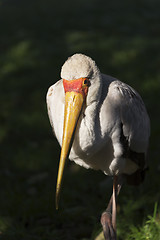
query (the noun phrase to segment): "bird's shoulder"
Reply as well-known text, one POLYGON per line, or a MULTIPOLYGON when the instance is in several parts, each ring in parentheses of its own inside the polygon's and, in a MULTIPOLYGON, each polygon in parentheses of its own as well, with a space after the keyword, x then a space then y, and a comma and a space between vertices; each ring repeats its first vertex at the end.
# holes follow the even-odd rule
POLYGON ((49 87, 47 93, 46 98, 47 100, 50 99, 51 96, 55 96, 57 94, 61 94, 62 91, 63 93, 63 82, 61 78, 60 80, 55 83, 49 87))
POLYGON ((122 123, 124 124, 131 125, 141 125, 145 126, 146 129, 149 128, 150 123, 147 111, 144 103, 141 97, 137 91, 133 88, 127 84, 118 80, 115 80, 110 83, 108 90, 108 94, 107 96, 108 100, 112 106, 112 107, 117 109, 120 115, 122 123))
POLYGON ((125 104, 131 104, 132 102, 137 103, 138 103, 139 106, 143 106, 144 108, 144 104, 141 97, 138 93, 137 91, 127 84, 118 80, 113 80, 109 86, 108 93, 108 95, 111 99, 112 97, 112 100, 125 104))
POLYGON ((117 103, 115 102, 122 104, 128 104, 134 101, 138 101, 138 105, 140 105, 144 106, 143 100, 142 99, 138 92, 130 86, 123 82, 113 77, 108 75, 102 74, 102 78, 103 86, 102 95, 106 95, 104 96, 107 97, 108 102, 110 100, 115 104, 117 103))
POLYGON ((49 113, 51 108, 53 108, 54 109, 58 107, 58 105, 63 103, 64 105, 64 94, 63 83, 62 79, 58 81, 54 84, 50 86, 47 92, 46 99, 48 111, 49 113), (57 100, 58 98, 58 102, 57 100))
POLYGON ((64 96, 63 82, 61 79, 54 84, 50 86, 47 92, 46 98, 48 114, 49 118, 53 131, 53 132, 56 136, 56 129, 58 129, 60 125, 61 128, 62 122, 63 114, 64 96), (58 102, 57 100, 58 98, 58 102))
POLYGON ((144 103, 141 97, 137 91, 127 84, 117 79, 107 75, 103 75, 103 84, 101 102, 105 102, 104 106, 110 106, 110 110, 113 112, 117 111, 116 115, 117 113, 121 114, 122 117, 123 113, 126 117, 128 114, 131 119, 131 115, 138 115, 138 113, 143 113, 144 117, 148 117, 144 103))

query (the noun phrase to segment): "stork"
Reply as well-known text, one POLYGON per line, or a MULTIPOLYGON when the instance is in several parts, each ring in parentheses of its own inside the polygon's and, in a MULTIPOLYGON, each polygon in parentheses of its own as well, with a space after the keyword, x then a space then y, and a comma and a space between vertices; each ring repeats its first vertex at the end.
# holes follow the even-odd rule
POLYGON ((101 73, 95 62, 89 57, 83 54, 74 54, 63 65, 61 71, 61 79, 49 88, 47 95, 47 105, 50 122, 54 133, 61 147, 61 151, 57 181, 56 192, 56 208, 58 208, 59 197, 61 188, 61 183, 66 160, 68 158, 77 164, 86 168, 91 168, 97 170, 102 170, 105 174, 113 177, 113 193, 107 208, 101 215, 101 222, 103 229, 105 240, 113 240, 117 239, 116 234, 116 199, 122 184, 122 178, 126 178, 128 183, 138 184, 143 181, 146 165, 146 158, 150 132, 150 121, 144 104, 139 94, 131 87, 115 78, 101 73))

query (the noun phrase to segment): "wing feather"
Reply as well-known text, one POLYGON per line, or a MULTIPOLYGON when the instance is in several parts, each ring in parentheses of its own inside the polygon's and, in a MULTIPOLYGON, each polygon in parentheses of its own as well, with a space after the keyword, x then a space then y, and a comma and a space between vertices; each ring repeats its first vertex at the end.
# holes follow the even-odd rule
POLYGON ((112 100, 112 105, 116 106, 117 112, 123 126, 123 133, 127 140, 130 148, 133 151, 141 153, 141 152, 146 153, 147 151, 148 144, 150 132, 150 122, 145 106, 141 97, 140 96, 133 88, 126 84, 121 82, 121 81, 116 80, 111 83, 109 87, 109 95, 112 100))

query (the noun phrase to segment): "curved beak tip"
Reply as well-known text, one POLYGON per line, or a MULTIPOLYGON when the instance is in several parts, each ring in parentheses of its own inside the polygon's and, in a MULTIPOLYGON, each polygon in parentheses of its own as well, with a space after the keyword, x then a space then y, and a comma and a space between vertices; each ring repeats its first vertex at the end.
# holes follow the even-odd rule
POLYGON ((59 208, 59 206, 56 198, 56 210, 60 209, 59 208))
POLYGON ((60 187, 59 184, 56 188, 56 193, 55 202, 56 210, 58 210, 59 206, 59 195, 60 191, 60 187))

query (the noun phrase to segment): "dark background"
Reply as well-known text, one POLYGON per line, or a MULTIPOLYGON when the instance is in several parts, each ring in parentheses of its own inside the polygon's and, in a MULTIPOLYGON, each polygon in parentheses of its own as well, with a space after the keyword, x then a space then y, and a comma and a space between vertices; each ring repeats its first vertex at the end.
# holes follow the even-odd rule
MULTIPOLYGON (((159 157, 160 153, 160 71, 160 2, 155 0, 124 1, 114 0, 110 1, 102 0, 55 1, 51 0, 0 0, 0 7, 0 239, 33 240, 59 240, 94 239, 102 229, 99 223, 101 213, 105 208, 111 194, 112 180, 99 171, 86 170, 70 162, 65 170, 65 179, 61 196, 60 209, 56 212, 54 203, 56 178, 59 159, 60 148, 52 133, 47 114, 45 99, 48 87, 59 79, 61 67, 65 60, 74 53, 85 53, 94 59, 102 72, 115 77, 131 85, 141 94, 146 105, 151 121, 151 135, 149 153, 149 170, 144 183, 139 188, 124 186, 120 195, 118 203, 118 231, 119 239, 129 239, 131 226, 142 226, 148 216, 153 214, 154 204, 160 200, 160 189, 159 185, 160 167, 159 157)), ((156 220, 158 225, 160 217, 157 211, 156 220)))

